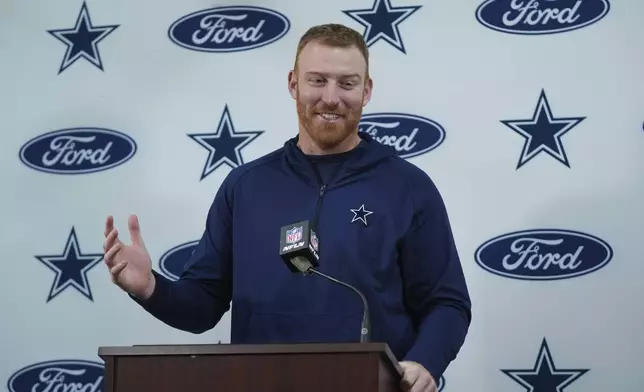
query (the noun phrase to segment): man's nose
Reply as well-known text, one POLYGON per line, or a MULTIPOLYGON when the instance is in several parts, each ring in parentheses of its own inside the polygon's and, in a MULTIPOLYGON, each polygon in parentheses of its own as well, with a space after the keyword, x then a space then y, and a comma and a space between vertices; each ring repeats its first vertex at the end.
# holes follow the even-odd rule
POLYGON ((323 102, 328 105, 337 105, 339 102, 338 86, 332 82, 331 83, 327 83, 323 90, 322 97, 323 102))

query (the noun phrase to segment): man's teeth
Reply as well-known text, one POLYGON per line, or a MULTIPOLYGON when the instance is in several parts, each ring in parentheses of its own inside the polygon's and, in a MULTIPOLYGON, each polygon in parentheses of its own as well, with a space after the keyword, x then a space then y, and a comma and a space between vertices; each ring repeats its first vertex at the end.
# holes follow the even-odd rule
POLYGON ((335 120, 340 117, 338 116, 340 115, 333 113, 319 113, 320 116, 327 120, 335 120))

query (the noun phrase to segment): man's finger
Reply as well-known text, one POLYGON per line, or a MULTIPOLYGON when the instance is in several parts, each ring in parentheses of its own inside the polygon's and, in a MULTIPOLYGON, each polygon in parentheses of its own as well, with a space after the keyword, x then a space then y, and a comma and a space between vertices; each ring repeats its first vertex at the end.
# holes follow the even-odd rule
POLYGON ((104 236, 107 237, 109 233, 113 230, 114 226, 113 225, 113 218, 112 216, 108 216, 106 220, 105 225, 104 236))
POLYGON ((116 265, 110 269, 110 273, 114 282, 116 282, 117 278, 120 273, 127 265, 127 260, 123 260, 123 261, 116 265))
POLYGON ((419 376, 420 372, 412 367, 404 368, 403 376, 400 383, 401 388, 405 391, 409 391, 416 382, 419 376))
POLYGON ((128 220, 128 224, 132 243, 136 245, 143 246, 143 240, 140 231, 140 227, 137 215, 131 215, 128 220))
POLYGON ((123 245, 122 243, 117 243, 116 245, 112 247, 105 253, 104 257, 104 261, 107 266, 111 269, 114 265, 114 260, 117 253, 122 249, 123 245))
POLYGON ((423 377, 418 377, 410 390, 410 392, 429 392, 432 390, 428 387, 430 386, 430 381, 428 377, 427 378, 423 377))
POLYGON ((114 245, 118 237, 118 231, 114 228, 106 237, 104 241, 104 251, 109 251, 114 245))

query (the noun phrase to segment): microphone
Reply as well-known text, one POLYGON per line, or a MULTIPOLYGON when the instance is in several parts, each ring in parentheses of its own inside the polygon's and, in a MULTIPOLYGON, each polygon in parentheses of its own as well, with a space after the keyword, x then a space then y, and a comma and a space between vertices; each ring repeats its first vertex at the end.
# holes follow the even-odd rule
POLYGON ((351 289, 359 295, 363 303, 363 315, 360 334, 360 342, 366 342, 370 341, 370 320, 368 303, 365 296, 356 288, 348 284, 316 270, 315 268, 319 266, 319 240, 308 220, 281 227, 280 246, 280 255, 291 272, 296 273, 301 273, 306 276, 314 274, 351 289))

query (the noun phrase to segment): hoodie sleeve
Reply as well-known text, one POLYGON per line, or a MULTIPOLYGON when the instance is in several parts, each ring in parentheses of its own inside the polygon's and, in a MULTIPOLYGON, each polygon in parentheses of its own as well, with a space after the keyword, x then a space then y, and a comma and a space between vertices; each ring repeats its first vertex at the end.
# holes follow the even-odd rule
POLYGON ((202 333, 214 327, 229 309, 232 293, 231 277, 232 261, 232 198, 231 175, 221 185, 208 212, 204 231, 181 276, 176 282, 171 280, 153 270, 156 281, 154 292, 145 302, 130 296, 153 316, 172 327, 192 333, 202 333))
POLYGON ((462 268, 456 248, 444 202, 434 184, 424 172, 423 185, 419 186, 411 193, 415 212, 412 224, 401 244, 400 262, 404 281, 405 299, 406 305, 416 327, 417 333, 416 341, 403 359, 420 363, 431 373, 437 384, 439 379, 459 351, 463 343, 471 321, 471 303, 462 268))

